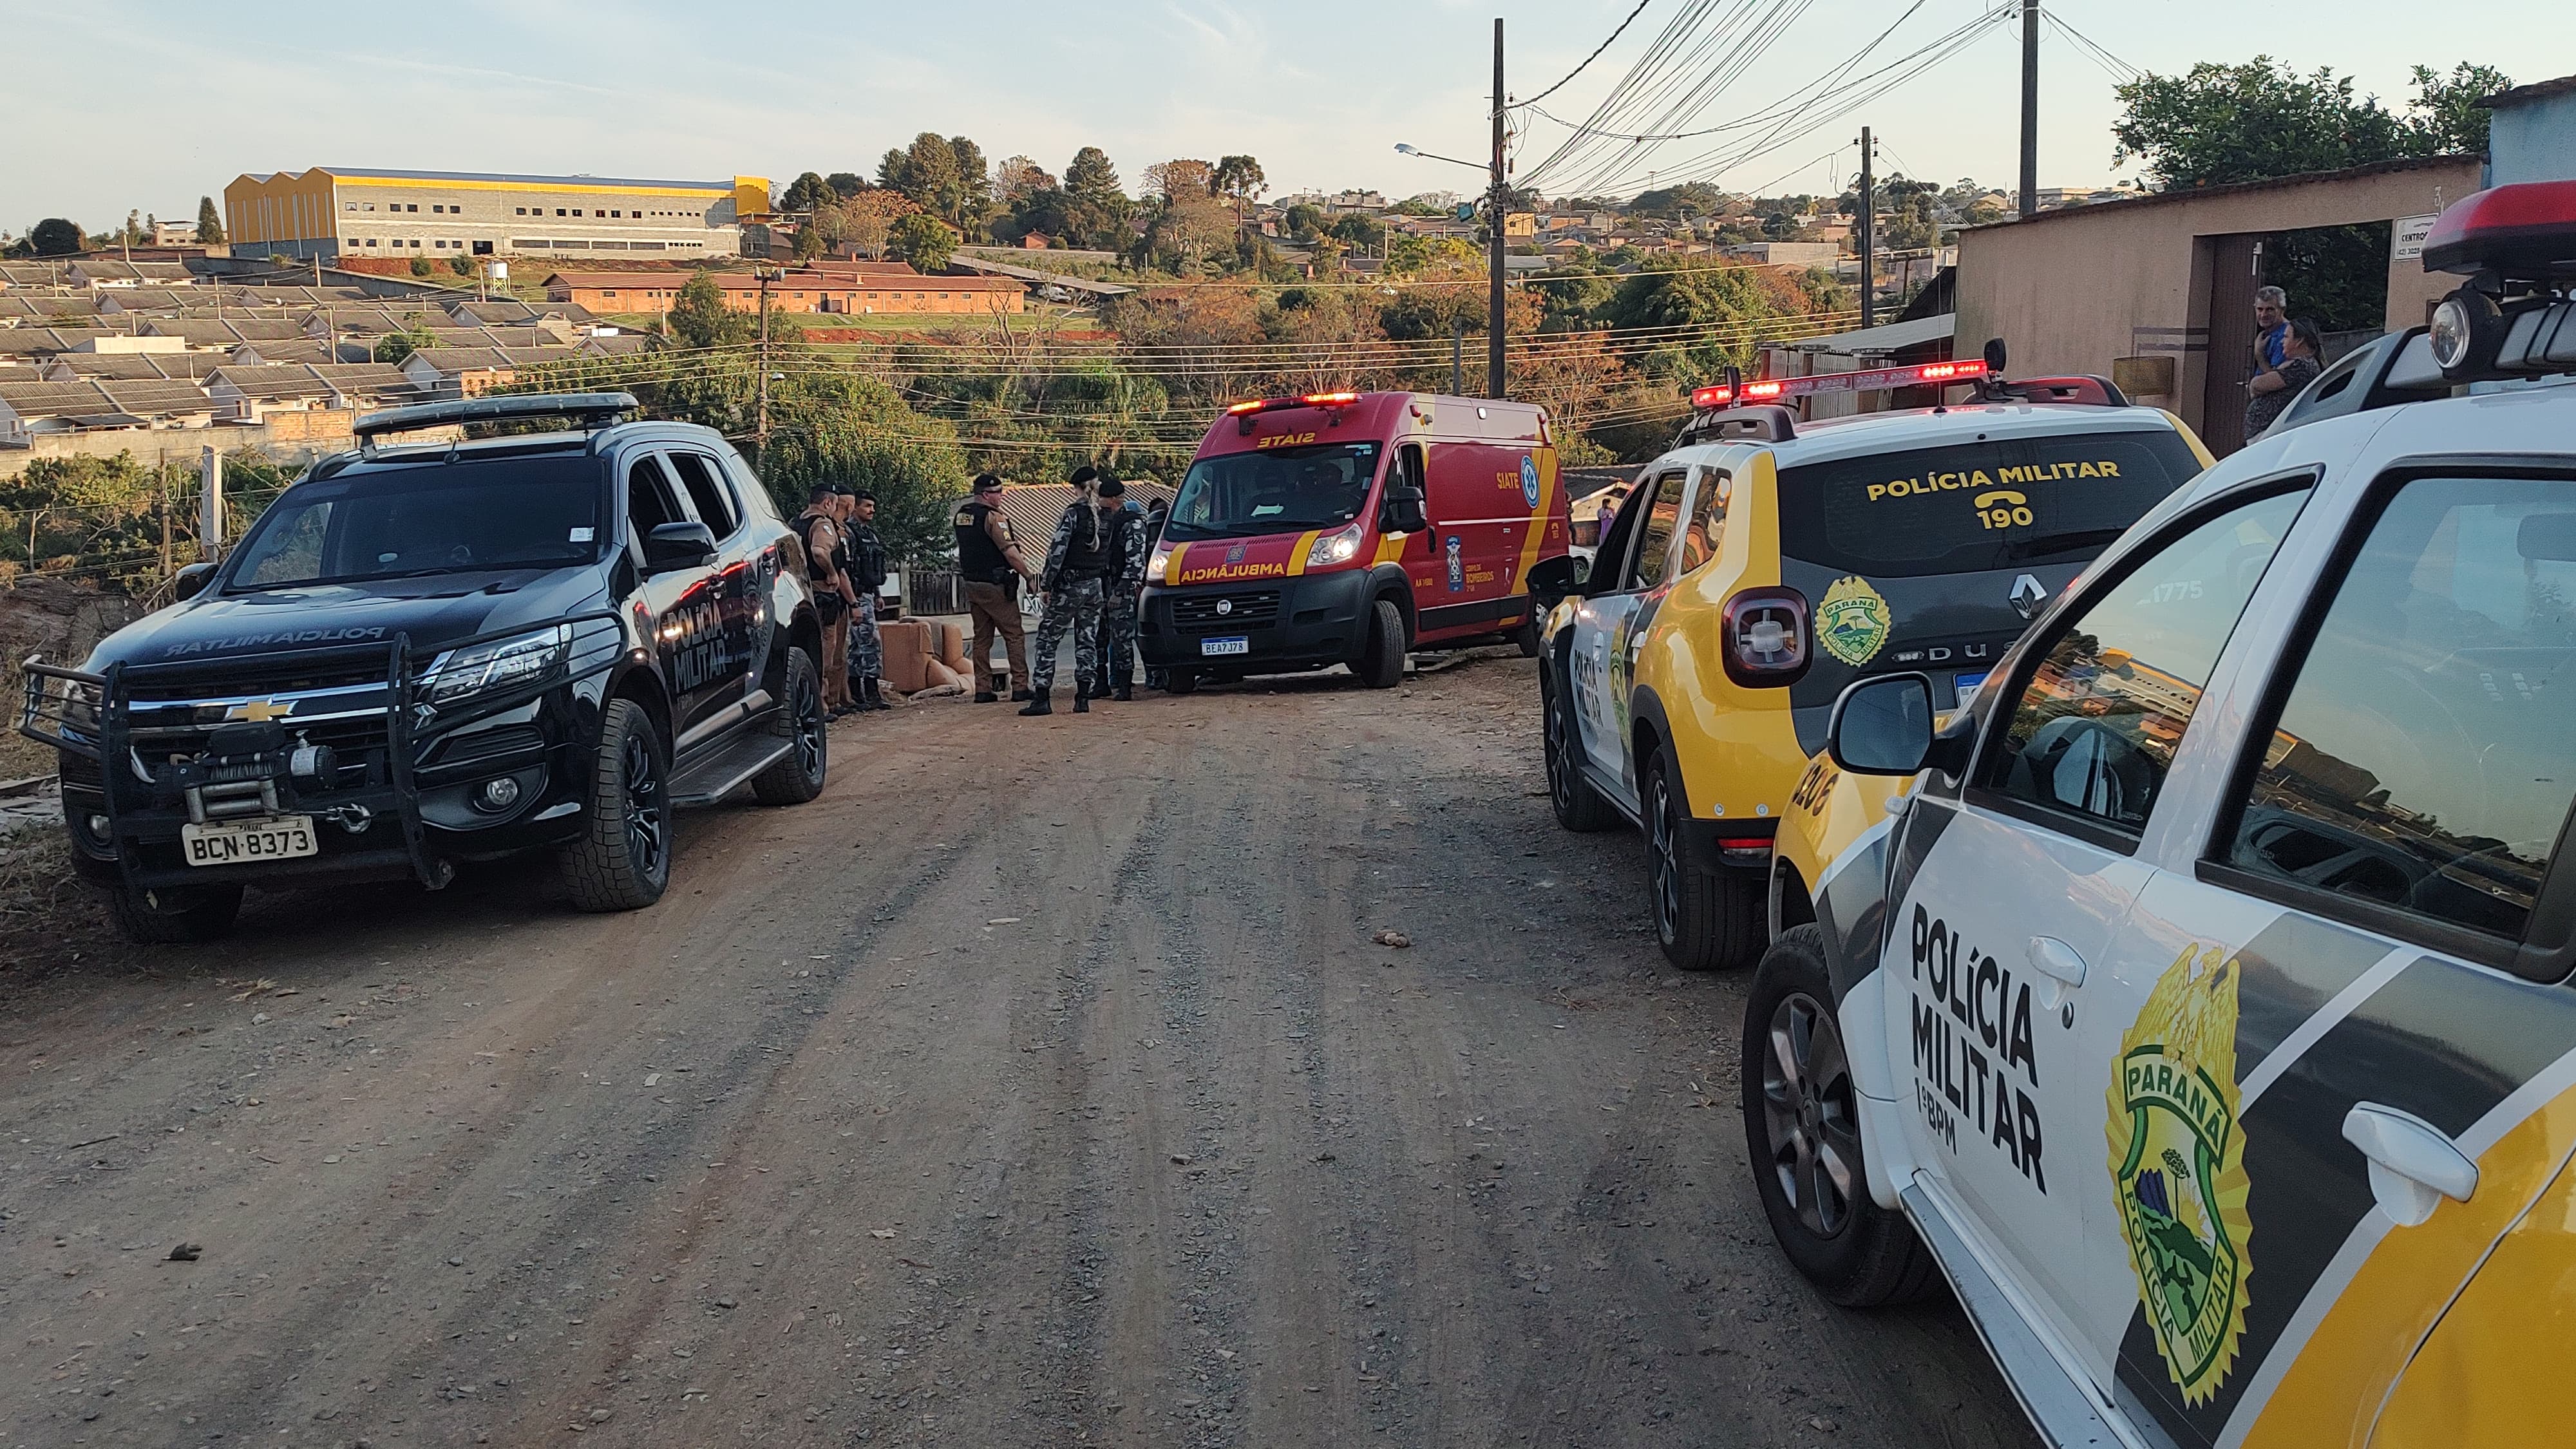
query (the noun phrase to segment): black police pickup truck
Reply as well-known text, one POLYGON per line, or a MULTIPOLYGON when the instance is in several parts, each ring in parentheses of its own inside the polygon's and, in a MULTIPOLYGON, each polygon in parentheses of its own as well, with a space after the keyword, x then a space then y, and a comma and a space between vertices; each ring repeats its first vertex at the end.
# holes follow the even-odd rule
POLYGON ((178 602, 109 636, 78 670, 29 661, 21 731, 58 749, 67 828, 78 873, 105 888, 118 926, 146 943, 206 939, 230 928, 244 889, 407 878, 437 889, 462 861, 556 851, 571 900, 586 910, 634 909, 656 901, 670 880, 673 806, 714 801, 746 783, 763 803, 802 803, 822 791, 827 764, 818 631, 799 544, 741 458, 712 430, 667 422, 623 422, 636 400, 610 393, 484 398, 395 409, 358 420, 359 449, 324 460, 272 502, 225 559, 181 571, 178 602), (569 419, 573 430, 395 447, 393 435, 474 423, 525 427, 538 418, 569 419))

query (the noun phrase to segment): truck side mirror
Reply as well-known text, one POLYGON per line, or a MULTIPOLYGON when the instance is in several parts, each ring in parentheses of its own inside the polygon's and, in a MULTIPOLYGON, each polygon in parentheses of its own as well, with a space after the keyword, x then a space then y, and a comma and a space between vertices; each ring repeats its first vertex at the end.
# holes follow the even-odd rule
POLYGON ((705 566, 717 554, 717 545, 710 529, 701 522, 671 522, 656 526, 644 542, 645 572, 655 574, 705 566))
POLYGON ((212 579, 219 566, 212 562, 200 562, 187 565, 178 570, 171 581, 174 600, 185 601, 198 595, 212 579))

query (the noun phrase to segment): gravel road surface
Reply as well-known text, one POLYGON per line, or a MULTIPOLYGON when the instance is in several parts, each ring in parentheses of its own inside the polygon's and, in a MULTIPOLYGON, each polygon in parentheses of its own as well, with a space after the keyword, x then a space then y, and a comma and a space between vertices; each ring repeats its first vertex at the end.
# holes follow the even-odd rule
POLYGON ((1746 1174, 1736 1091, 1741 978, 1670 973, 1643 924, 1635 837, 1560 833, 1541 790, 1531 664, 1483 657, 1382 693, 1319 677, 1023 721, 1007 707, 933 703, 840 725, 828 794, 801 809, 731 806, 684 817, 674 890, 657 908, 622 917, 574 915, 524 866, 480 868, 438 895, 392 887, 255 898, 234 938, 191 951, 126 948, 76 890, 0 966, 0 1445, 716 1445, 2030 1445, 2030 1432, 1954 1305, 1860 1315, 1823 1306, 1776 1253, 1746 1174))

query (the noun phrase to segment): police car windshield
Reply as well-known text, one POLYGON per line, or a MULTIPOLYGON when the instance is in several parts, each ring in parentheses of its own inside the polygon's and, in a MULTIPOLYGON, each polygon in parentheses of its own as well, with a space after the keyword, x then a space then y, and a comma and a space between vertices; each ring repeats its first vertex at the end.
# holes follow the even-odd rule
POLYGON ((1177 541, 1248 536, 1344 526, 1359 516, 1366 502, 1381 450, 1377 442, 1272 449, 1200 459, 1190 469, 1176 494, 1164 537, 1177 541))
POLYGON ((2201 470, 2199 458, 2177 433, 2165 429, 1970 440, 1942 447, 1876 454, 1784 468, 1778 476, 1784 554, 1840 572, 1901 577, 1983 571, 2080 558, 2099 551, 2156 503, 2201 470))
POLYGON ((588 563, 597 556, 604 476, 599 461, 582 455, 490 459, 376 468, 293 487, 268 508, 240 547, 227 591, 483 570, 549 568, 588 563))

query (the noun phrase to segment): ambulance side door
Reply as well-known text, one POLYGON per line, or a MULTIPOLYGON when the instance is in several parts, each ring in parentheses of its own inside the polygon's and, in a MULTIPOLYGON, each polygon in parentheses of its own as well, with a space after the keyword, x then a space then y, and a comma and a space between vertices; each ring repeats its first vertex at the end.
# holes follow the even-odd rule
POLYGON ((1919 792, 1905 822, 1883 968, 1890 1057, 1918 1186, 2010 1278, 2059 1356, 2108 1393, 2121 1258, 2098 1237, 2108 1067, 2136 1000, 2107 965, 2153 872, 2139 845, 2164 803, 2164 781, 2221 652, 2299 498, 2238 496, 2185 513, 2092 580, 2018 649, 1963 785, 1952 799, 1919 792))
POLYGON ((1611 588, 1588 596, 1577 606, 1571 670, 1578 721, 1586 754, 1597 777, 1613 787, 1613 796, 1634 808, 1638 795, 1628 750, 1634 665, 1644 631, 1651 622, 1650 598, 1658 598, 1669 571, 1690 470, 1677 466, 1663 470, 1639 486, 1626 506, 1648 510, 1626 531, 1630 543, 1617 561, 1596 560, 1596 567, 1616 566, 1611 588))

